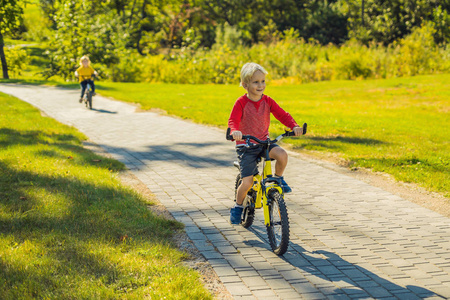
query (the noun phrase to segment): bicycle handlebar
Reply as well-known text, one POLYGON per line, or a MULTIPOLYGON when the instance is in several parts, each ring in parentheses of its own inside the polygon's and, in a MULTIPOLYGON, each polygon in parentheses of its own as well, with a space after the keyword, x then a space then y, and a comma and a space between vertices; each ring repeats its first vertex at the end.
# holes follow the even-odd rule
MULTIPOLYGON (((244 135, 243 134, 242 139, 251 139, 261 144, 265 144, 269 142, 277 142, 283 138, 287 136, 295 136, 295 135, 294 131, 287 131, 283 134, 282 134, 273 140, 268 139, 268 140, 263 141, 253 136, 249 135, 244 135)), ((226 139, 232 141, 234 140, 232 135, 230 133, 231 129, 229 128, 227 128, 226 137, 226 139)), ((305 135, 307 131, 307 123, 304 123, 303 126, 303 130, 302 135, 305 135)))
POLYGON ((92 74, 88 79, 87 76, 79 75, 83 80, 91 79, 93 82, 96 76, 95 74, 92 74))

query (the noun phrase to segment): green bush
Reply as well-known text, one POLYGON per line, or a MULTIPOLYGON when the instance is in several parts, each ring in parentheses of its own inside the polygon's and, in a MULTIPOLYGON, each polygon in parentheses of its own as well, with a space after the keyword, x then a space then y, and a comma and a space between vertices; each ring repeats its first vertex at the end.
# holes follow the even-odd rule
POLYGON ((11 47, 5 48, 5 55, 8 68, 11 77, 16 77, 21 74, 21 71, 23 71, 25 66, 29 63, 29 58, 26 51, 16 46, 17 47, 11 47))
POLYGON ((441 69, 439 65, 442 61, 439 55, 439 50, 434 41, 435 28, 430 24, 426 24, 420 28, 416 28, 410 35, 396 43, 394 53, 394 59, 393 63, 394 67, 392 76, 412 76, 421 74, 432 73, 441 69))
POLYGON ((335 51, 335 56, 333 60, 333 77, 337 79, 364 79, 369 78, 373 75, 372 66, 372 62, 371 57, 368 50, 365 46, 360 44, 355 41, 350 41, 345 44, 341 47, 335 51))
POLYGON ((108 79, 117 82, 136 82, 141 81, 142 68, 140 66, 142 62, 142 58, 136 54, 132 55, 131 53, 127 53, 120 58, 118 63, 113 65, 107 75, 108 79))
POLYGON ((251 61, 262 64, 269 72, 268 79, 276 83, 297 83, 328 80, 382 78, 409 76, 450 71, 450 56, 448 46, 444 45, 438 46, 434 41, 435 30, 433 26, 425 24, 403 39, 388 47, 371 42, 367 46, 355 40, 350 40, 340 46, 330 45, 323 46, 314 40, 306 41, 300 38, 298 32, 292 29, 284 32, 281 37, 272 42, 255 44, 251 47, 242 46, 236 38, 236 33, 233 28, 227 27, 223 31, 218 31, 219 41, 210 50, 206 49, 194 50, 188 47, 180 49, 172 50, 166 55, 153 55, 140 58, 132 58, 120 59, 120 63, 110 68, 111 78, 116 81, 136 81, 197 84, 201 83, 238 84, 240 69, 244 63, 251 61))

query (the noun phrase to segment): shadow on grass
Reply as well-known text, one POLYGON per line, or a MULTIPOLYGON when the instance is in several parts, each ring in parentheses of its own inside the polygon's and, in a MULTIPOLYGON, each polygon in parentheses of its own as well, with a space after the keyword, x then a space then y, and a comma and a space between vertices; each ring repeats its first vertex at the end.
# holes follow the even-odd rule
POLYGON ((327 149, 337 151, 345 151, 345 144, 365 145, 369 146, 382 145, 387 145, 388 143, 379 140, 367 138, 349 137, 338 136, 328 137, 323 137, 319 136, 313 137, 308 136, 304 138, 309 142, 305 142, 300 145, 293 145, 294 149, 298 148, 314 150, 321 149, 327 149))
POLYGON ((21 145, 50 144, 57 144, 61 147, 74 147, 67 143, 74 143, 78 142, 78 138, 71 134, 48 134, 42 131, 37 130, 27 131, 18 131, 13 129, 7 128, 0 128, 0 135, 1 139, 0 142, 0 146, 6 147, 7 146, 21 145), (47 141, 51 139, 56 141, 59 143, 50 143, 47 141))
POLYGON ((0 83, 11 83, 27 85, 37 85, 48 86, 52 86, 64 89, 78 89, 80 88, 80 84, 78 82, 64 83, 56 81, 49 80, 27 79, 0 79, 0 83))
MULTIPOLYGON (((57 272, 59 277, 66 273, 88 280, 98 279, 106 286, 111 284, 120 285, 117 281, 119 270, 115 264, 107 260, 108 248, 104 252, 100 250, 103 244, 107 248, 124 245, 124 237, 132 238, 136 246, 145 247, 141 245, 168 243, 168 239, 175 230, 182 228, 180 223, 158 217, 149 211, 146 204, 131 190, 119 187, 115 184, 105 185, 84 179, 80 179, 70 174, 70 168, 66 174, 47 174, 43 172, 38 173, 24 169, 20 163, 12 166, 5 161, 0 161, 0 231, 2 236, 14 241, 16 247, 27 241, 44 246, 42 261, 38 260, 34 262, 52 270, 37 271, 36 267, 23 268, 18 264, 7 264, 0 260, 0 277, 5 279, 8 286, 21 286, 24 290, 36 288, 35 296, 43 295, 50 290, 60 290, 65 288, 53 283, 57 272)), ((73 164, 84 166, 91 165, 108 170, 120 170, 123 165, 113 160, 97 156, 77 145, 79 141, 75 136, 68 134, 48 134, 37 131, 20 132, 2 127, 0 131, 1 142, 0 147, 12 147, 20 145, 27 156, 37 159, 68 159, 62 152, 71 151, 74 158, 69 161, 73 164), (36 151, 26 148, 37 144, 48 145, 48 149, 36 151), (101 158, 101 162, 94 162, 92 158, 101 158), (47 142, 48 138, 56 142, 47 142)))
POLYGON ((376 166, 381 166, 387 168, 397 168, 414 167, 412 168, 420 167, 424 171, 446 174, 450 174, 450 165, 445 159, 437 159, 434 161, 425 158, 423 159, 418 158, 414 157, 408 157, 409 154, 405 153, 407 157, 389 158, 352 158, 352 160, 359 164, 363 166, 371 167, 376 166))
POLYGON ((27 50, 28 55, 31 59, 30 64, 39 67, 40 69, 44 69, 47 67, 48 63, 48 57, 45 53, 47 49, 39 47, 33 46, 29 46, 24 48, 27 50))
POLYGON ((118 88, 105 86, 100 83, 96 83, 96 89, 100 91, 102 90, 109 91, 114 91, 118 90, 118 88))
POLYGON ((333 137, 308 137, 308 139, 313 141, 320 142, 337 142, 351 144, 373 145, 377 145, 386 144, 386 142, 374 139, 366 138, 350 137, 337 136, 333 137))
POLYGON ((60 176, 37 174, 26 171, 19 171, 13 168, 9 168, 7 164, 0 162, 1 177, 0 200, 4 211, 15 216, 8 219, 0 219, 0 226, 2 233, 23 234, 37 230, 48 230, 48 232, 60 232, 71 236, 88 237, 98 237, 107 240, 116 240, 122 236, 127 235, 145 239, 162 237, 166 236, 171 230, 179 227, 178 223, 161 219, 151 214, 146 207, 137 197, 134 193, 129 190, 97 185, 93 182, 82 181, 70 175, 60 176), (62 215, 39 214, 39 209, 47 199, 40 199, 34 195, 32 190, 45 190, 48 195, 55 196, 55 201, 61 201, 65 208, 61 208, 62 215), (157 230, 155 226, 166 225, 157 230), (142 222, 145 218, 147 222, 142 222))

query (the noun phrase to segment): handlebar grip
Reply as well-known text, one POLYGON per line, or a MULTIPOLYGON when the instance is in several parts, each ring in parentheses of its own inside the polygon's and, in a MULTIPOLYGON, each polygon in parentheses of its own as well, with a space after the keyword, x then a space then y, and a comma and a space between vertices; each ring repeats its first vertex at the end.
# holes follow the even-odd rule
MULTIPOLYGON (((284 135, 284 136, 288 137, 289 136, 295 136, 295 135, 294 131, 286 131, 284 135)), ((307 131, 307 123, 304 123, 302 128, 303 130, 302 134, 305 135, 307 131)))
POLYGON ((286 131, 284 135, 285 136, 295 136, 295 135, 294 131, 286 131))
POLYGON ((230 135, 231 129, 229 128, 227 128, 226 137, 226 139, 232 141, 234 140, 232 135, 230 135))

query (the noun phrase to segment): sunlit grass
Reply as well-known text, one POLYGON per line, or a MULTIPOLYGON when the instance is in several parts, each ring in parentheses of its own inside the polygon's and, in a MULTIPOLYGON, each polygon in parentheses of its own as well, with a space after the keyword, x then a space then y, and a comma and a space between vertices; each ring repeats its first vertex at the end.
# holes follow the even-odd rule
MULTIPOLYGON (((266 93, 272 97, 300 123, 306 122, 309 126, 308 134, 305 138, 284 140, 300 151, 335 153, 346 160, 350 166, 369 168, 391 174, 398 180, 416 183, 434 191, 442 192, 450 198, 450 149, 448 128, 450 128, 450 74, 435 75, 381 80, 320 82, 300 85, 267 86, 266 93)), ((192 85, 170 84, 126 83, 97 82, 98 91, 103 95, 129 102, 139 103, 143 109, 162 109, 170 114, 193 120, 198 123, 215 125, 225 129, 232 106, 237 98, 246 91, 236 85, 192 85)), ((282 126, 275 121, 271 129, 274 135, 282 132, 282 126)))
POLYGON ((148 202, 130 188, 123 186, 117 178, 119 171, 125 167, 117 161, 96 155, 81 146, 85 136, 74 129, 42 116, 35 108, 12 97, 0 94, 0 188, 0 299, 141 299, 145 298, 166 299, 210 299, 211 295, 200 283, 197 273, 180 264, 188 256, 176 248, 171 241, 172 234, 183 227, 180 223, 160 218, 147 209, 148 202))

